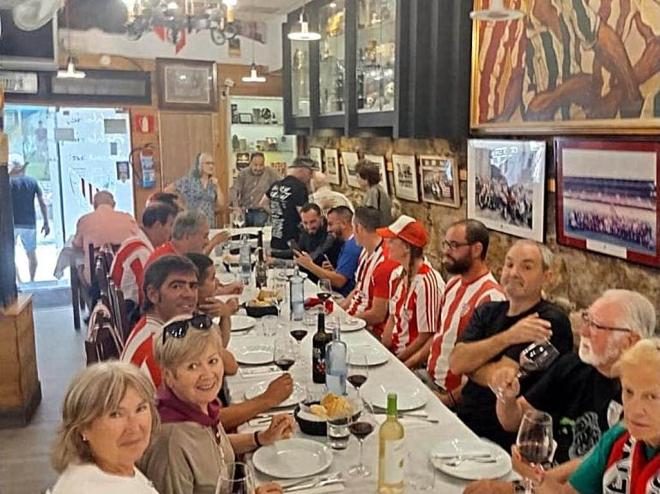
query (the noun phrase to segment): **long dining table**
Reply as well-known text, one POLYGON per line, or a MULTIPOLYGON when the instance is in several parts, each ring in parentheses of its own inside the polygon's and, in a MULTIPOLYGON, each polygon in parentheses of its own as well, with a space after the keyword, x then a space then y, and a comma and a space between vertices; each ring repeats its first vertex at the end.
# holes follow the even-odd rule
MULTIPOLYGON (((462 492, 468 482, 437 471, 430 462, 430 453, 435 446, 457 440, 478 440, 477 436, 425 386, 421 380, 391 353, 387 362, 381 365, 369 367, 367 384, 382 384, 388 389, 418 388, 425 394, 426 404, 413 413, 423 413, 423 417, 404 416, 400 419, 405 429, 406 462, 405 473, 406 484, 417 478, 433 479, 435 486, 431 492, 449 494, 462 492)), ((347 477, 345 472, 358 461, 358 442, 351 436, 347 450, 333 451, 333 462, 326 473, 344 472, 344 492, 353 493, 376 492, 378 460, 378 428, 364 440, 364 460, 371 472, 369 477, 356 479, 347 477)), ((242 370, 255 367, 241 365, 238 374, 225 377, 225 389, 230 403, 237 403, 245 400, 245 392, 256 384, 277 378, 277 372, 266 375, 253 375, 242 370)), ((307 327, 308 333, 301 346, 301 358, 289 371, 294 379, 295 385, 306 389, 312 384, 311 365, 312 339, 315 328, 307 327)), ((341 338, 349 348, 355 345, 368 345, 382 348, 383 352, 388 352, 368 330, 362 330, 341 333, 341 338)), ((274 341, 275 337, 265 337, 258 319, 255 326, 245 331, 232 331, 229 349, 237 348, 245 338, 259 337, 262 342, 274 341)), ((303 326, 302 322, 289 321, 288 311, 284 310, 279 320, 277 331, 289 333, 293 325, 303 326)), ((305 279, 305 298, 315 296, 318 291, 317 285, 305 279)), ((257 288, 251 283, 241 296, 241 301, 246 302, 256 294, 257 288)), ((240 432, 267 428, 267 424, 252 425, 255 421, 251 421, 239 428, 240 432)), ((326 437, 310 436, 298 430, 294 436, 325 442, 326 437)), ((341 321, 344 317, 342 309, 336 302, 332 313, 341 321)), ((258 482, 277 481, 281 479, 269 477, 257 471, 258 482)), ((220 258, 216 258, 216 265, 220 274, 226 270, 220 258)), ((278 269, 270 269, 269 278, 278 277, 278 269)), ((416 492, 414 486, 406 485, 406 492, 416 492)), ((291 413, 293 408, 280 408, 281 413, 291 413)), ((243 229, 238 231, 252 233, 254 229, 243 229)), ((515 474, 510 473, 504 478, 513 478, 515 474)))

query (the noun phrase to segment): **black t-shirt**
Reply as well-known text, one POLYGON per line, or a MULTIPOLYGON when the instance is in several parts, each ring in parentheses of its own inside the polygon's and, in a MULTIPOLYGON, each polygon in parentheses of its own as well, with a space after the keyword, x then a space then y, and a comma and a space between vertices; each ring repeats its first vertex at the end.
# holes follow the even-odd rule
POLYGON ((18 227, 34 228, 36 225, 36 218, 34 202, 37 195, 41 195, 42 191, 37 181, 32 177, 23 175, 16 177, 10 177, 10 184, 12 201, 14 225, 18 227))
POLYGON ((620 420, 622 411, 621 398, 621 389, 618 379, 610 379, 599 372, 596 368, 581 361, 578 355, 572 352, 561 356, 541 377, 536 384, 524 394, 525 399, 535 408, 550 414, 553 418, 554 438, 558 444, 554 460, 559 463, 585 456, 600 439, 603 433, 620 420))
POLYGON ((322 225, 316 233, 312 234, 309 233, 301 227, 298 242, 300 249, 305 252, 309 253, 315 263, 321 266, 325 259, 324 255, 327 256, 333 266, 336 266, 340 250, 341 250, 342 241, 338 240, 334 235, 330 235, 327 230, 327 223, 324 218, 322 225))
POLYGON ((308 192, 304 183, 298 179, 292 176, 288 176, 283 179, 274 183, 270 188, 266 194, 270 201, 270 205, 272 224, 272 236, 271 245, 273 249, 288 250, 287 241, 298 237, 298 226, 300 222, 300 217, 297 208, 303 206, 308 200, 308 192))
MULTIPOLYGON (((520 320, 534 313, 538 313, 539 317, 550 322, 552 331, 551 342, 562 355, 572 350, 573 342, 570 321, 564 312, 552 303, 542 300, 530 309, 514 317, 507 316, 509 301, 484 303, 477 308, 460 338, 461 343, 469 343, 487 339, 508 329, 520 320)), ((515 434, 507 432, 502 428, 497 418, 495 409, 496 397, 488 387, 483 387, 470 380, 462 390, 462 399, 458 412, 459 418, 478 435, 498 443, 507 450, 515 440, 515 434)), ((509 347, 490 361, 499 361, 504 355, 518 363, 520 353, 531 343, 524 343, 509 347)), ((541 373, 527 376, 521 380, 522 393, 526 392, 539 378, 541 373)))

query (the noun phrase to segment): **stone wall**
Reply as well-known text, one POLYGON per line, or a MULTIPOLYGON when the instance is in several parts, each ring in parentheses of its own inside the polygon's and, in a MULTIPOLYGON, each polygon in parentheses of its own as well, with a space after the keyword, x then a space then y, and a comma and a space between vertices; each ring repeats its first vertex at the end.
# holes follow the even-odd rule
MULTIPOLYGON (((556 241, 555 194, 546 190, 545 230, 546 244, 554 254, 553 278, 545 290, 552 299, 566 299, 577 308, 587 307, 598 295, 608 288, 622 288, 636 290, 648 297, 655 306, 660 326, 660 270, 631 263, 620 259, 559 245, 556 241)), ((384 155, 389 163, 393 154, 432 154, 454 157, 458 160, 461 175, 465 177, 467 167, 465 143, 458 144, 439 139, 414 140, 410 139, 393 140, 388 138, 343 138, 313 137, 308 141, 311 146, 384 155)), ((426 254, 435 266, 439 268, 442 255, 441 244, 447 227, 454 221, 465 218, 467 214, 466 196, 467 182, 460 181, 461 205, 459 209, 423 203, 414 203, 400 199, 402 212, 423 221, 430 232, 431 242, 426 254)), ((492 231, 488 259, 495 274, 499 277, 506 251, 517 237, 492 231)), ((350 197, 356 205, 361 203, 362 191, 349 187, 343 173, 341 186, 335 187, 350 197)), ((547 167, 547 177, 555 177, 555 170, 549 146, 549 157, 547 167)), ((393 173, 388 172, 389 191, 393 194, 393 173)))

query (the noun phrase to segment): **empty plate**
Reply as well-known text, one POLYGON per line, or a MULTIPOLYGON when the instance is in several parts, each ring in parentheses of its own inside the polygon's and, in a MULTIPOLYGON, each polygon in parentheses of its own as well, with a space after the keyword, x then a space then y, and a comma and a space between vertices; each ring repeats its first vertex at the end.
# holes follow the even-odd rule
POLYGON ((385 364, 389 359, 389 354, 379 345, 374 346, 366 344, 358 344, 356 345, 349 345, 349 349, 347 363, 351 365, 358 365, 375 366, 385 364))
POLYGON ((357 331, 362 329, 366 327, 366 321, 358 318, 348 316, 346 319, 340 322, 341 326, 341 332, 348 332, 357 331))
POLYGON ((497 445, 488 441, 478 439, 456 440, 437 444, 430 452, 431 461, 435 468, 449 475, 466 480, 495 479, 505 476, 511 471, 512 467, 511 459, 504 449, 497 445))
POLYGON ((241 331, 249 329, 255 326, 256 322, 254 318, 248 316, 240 315, 231 315, 231 331, 241 331))
POLYGON ((427 389, 414 384, 386 383, 384 384, 368 380, 361 390, 362 397, 374 406, 381 409, 387 409, 387 394, 392 393, 397 393, 397 407, 399 411, 405 411, 417 409, 423 407, 427 401, 427 389))
POLYGON ((252 460, 255 468, 266 475, 277 478, 301 478, 317 474, 324 471, 331 465, 333 456, 331 450, 323 444, 313 440, 298 438, 294 438, 287 440, 279 441, 274 444, 260 448, 254 454, 252 460))
POLYGON ((230 349, 238 363, 249 365, 261 365, 273 362, 273 345, 263 341, 263 338, 242 337, 232 339, 230 345, 230 349))
MULTIPOLYGON (((305 399, 306 395, 305 389, 294 383, 292 395, 283 402, 274 408, 281 408, 290 407, 296 405, 305 399)), ((264 393, 271 381, 263 381, 252 386, 245 391, 245 399, 252 399, 264 393)))

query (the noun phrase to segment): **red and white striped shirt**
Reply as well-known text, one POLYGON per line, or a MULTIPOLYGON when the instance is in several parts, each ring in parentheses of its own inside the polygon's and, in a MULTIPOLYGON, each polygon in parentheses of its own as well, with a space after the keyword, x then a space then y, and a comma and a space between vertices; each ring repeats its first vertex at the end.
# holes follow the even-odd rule
POLYGON ((143 284, 144 273, 148 259, 154 250, 154 248, 146 234, 141 229, 137 235, 126 240, 122 243, 114 258, 111 270, 111 277, 117 287, 121 289, 126 300, 131 300, 141 305, 143 298, 142 288, 143 284))
POLYGON ((442 305, 439 329, 433 338, 432 346, 427 365, 429 374, 436 384, 447 391, 452 391, 461 384, 461 376, 456 376, 449 371, 449 356, 462 332, 467 326, 476 308, 481 304, 492 301, 502 301, 506 298, 502 288, 491 273, 489 272, 474 280, 465 282, 461 276, 454 276, 447 284, 442 299, 442 305))
POLYGON ((128 338, 120 361, 132 363, 144 371, 150 378, 156 388, 161 384, 161 371, 159 366, 155 359, 154 348, 154 338, 160 338, 162 333, 164 322, 152 315, 143 315, 133 328, 128 338))
POLYGON ((391 283, 398 283, 392 290, 393 295, 390 301, 390 313, 394 318, 394 325, 391 349, 394 353, 398 353, 415 341, 419 333, 435 333, 437 329, 440 314, 442 293, 445 284, 440 274, 425 260, 420 267, 409 288, 403 279, 404 273, 403 267, 399 266, 392 274, 391 283))

